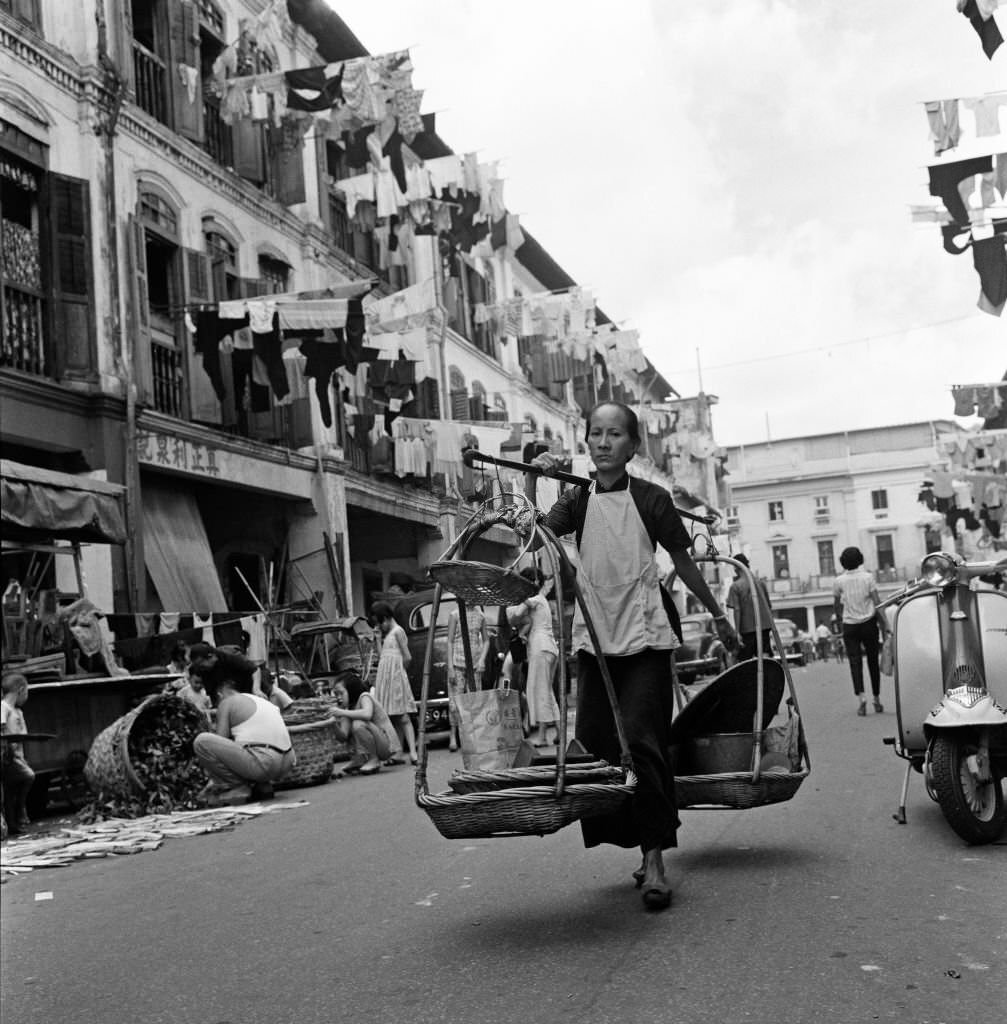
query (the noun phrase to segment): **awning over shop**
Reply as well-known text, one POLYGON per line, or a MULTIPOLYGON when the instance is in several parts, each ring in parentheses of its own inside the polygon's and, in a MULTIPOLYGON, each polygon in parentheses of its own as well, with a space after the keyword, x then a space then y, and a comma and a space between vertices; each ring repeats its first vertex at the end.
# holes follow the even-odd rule
POLYGON ((165 611, 195 611, 202 614, 228 610, 204 524, 194 496, 180 489, 162 487, 145 480, 142 491, 144 530, 144 553, 146 565, 165 611))
POLYGON ((0 459, 0 513, 2 517, 2 530, 4 539, 26 541, 53 538, 76 541, 122 544, 127 538, 120 504, 125 487, 86 477, 48 470, 0 459))

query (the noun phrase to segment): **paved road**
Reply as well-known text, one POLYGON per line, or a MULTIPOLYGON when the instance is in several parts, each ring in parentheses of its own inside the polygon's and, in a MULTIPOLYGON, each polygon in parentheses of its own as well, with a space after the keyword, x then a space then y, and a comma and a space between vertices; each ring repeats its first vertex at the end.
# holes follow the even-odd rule
MULTIPOLYGON (((583 850, 576 826, 549 837, 463 842, 444 841, 412 801, 412 772, 403 768, 286 795, 307 797, 311 805, 252 821, 229 833, 169 840, 156 852, 31 873, 3 885, 3 1020, 12 1024, 257 1024, 550 1022, 664 1024, 893 1021, 899 1024, 981 1024, 1003 1020, 1007 997, 1007 845, 969 849, 952 834, 914 776, 907 827, 892 822, 902 766, 880 740, 895 727, 892 713, 857 718, 846 667, 831 663, 793 672, 808 729, 814 772, 791 802, 743 811, 685 811, 680 847, 669 859, 676 901, 667 914, 645 914, 629 877, 637 858, 623 850, 583 850), (52 901, 34 902, 34 892, 52 889, 52 901)), ((444 749, 433 752, 432 788, 439 788, 454 761, 444 749)))

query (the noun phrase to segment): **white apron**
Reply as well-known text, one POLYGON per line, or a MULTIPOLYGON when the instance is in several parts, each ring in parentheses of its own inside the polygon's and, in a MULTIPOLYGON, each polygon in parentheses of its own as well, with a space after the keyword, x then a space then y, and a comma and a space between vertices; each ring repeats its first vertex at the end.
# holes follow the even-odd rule
POLYGON ((579 581, 601 648, 601 652, 595 652, 578 603, 575 612, 572 633, 572 649, 615 656, 633 655, 646 649, 669 650, 679 647, 663 605, 653 547, 629 489, 597 493, 592 485, 579 552, 579 581))

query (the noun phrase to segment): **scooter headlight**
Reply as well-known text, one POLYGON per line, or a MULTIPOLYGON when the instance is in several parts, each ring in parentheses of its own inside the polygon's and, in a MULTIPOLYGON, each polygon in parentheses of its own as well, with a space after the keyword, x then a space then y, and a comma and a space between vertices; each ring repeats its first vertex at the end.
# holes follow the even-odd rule
POLYGON ((923 559, 921 565, 921 576, 928 585, 936 587, 942 587, 954 582, 957 577, 957 566, 955 560, 947 554, 938 552, 930 554, 923 559))

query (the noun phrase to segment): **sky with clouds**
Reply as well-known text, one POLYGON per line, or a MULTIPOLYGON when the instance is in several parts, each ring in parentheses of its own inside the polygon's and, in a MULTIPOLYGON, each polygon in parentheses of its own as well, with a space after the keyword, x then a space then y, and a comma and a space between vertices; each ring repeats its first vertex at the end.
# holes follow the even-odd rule
MULTIPOLYGON (((927 164, 934 154, 922 101, 1007 91, 1007 43, 988 61, 976 34, 950 0, 880 3, 875 0, 733 0, 728 4, 675 0, 511 0, 507 5, 468 0, 329 0, 370 53, 411 48, 414 86, 426 90, 422 110, 437 112, 437 131, 456 152, 478 151, 481 160, 500 160, 507 205, 570 275, 593 290, 610 319, 640 331, 644 352, 680 395, 715 394, 714 435, 724 445, 953 416, 950 385, 1000 380, 1007 369, 1007 312, 1000 319, 978 311, 979 281, 969 253, 954 258, 943 251, 937 226, 910 223, 909 204, 927 202, 927 164)), ((1006 4, 996 15, 1007 36, 1006 4)))

